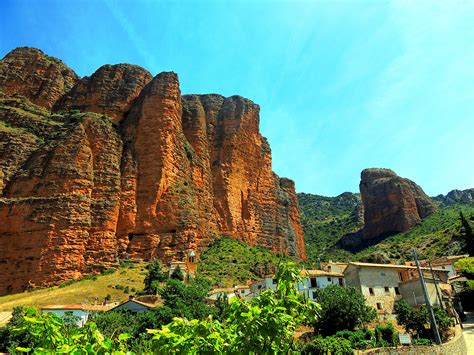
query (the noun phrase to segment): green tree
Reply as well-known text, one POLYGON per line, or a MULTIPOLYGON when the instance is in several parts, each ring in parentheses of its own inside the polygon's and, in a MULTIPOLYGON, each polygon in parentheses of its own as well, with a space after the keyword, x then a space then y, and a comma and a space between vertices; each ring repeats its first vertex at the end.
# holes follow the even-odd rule
POLYGON ((162 282, 166 281, 168 275, 164 271, 160 262, 159 259, 155 259, 149 263, 146 268, 147 272, 144 281, 145 286, 144 291, 152 294, 156 294, 162 282))
POLYGON ((344 287, 332 285, 327 287, 317 290, 315 294, 315 299, 321 306, 321 311, 320 316, 314 324, 315 329, 324 335, 331 335, 341 330, 354 330, 356 326, 364 326, 376 317, 376 313, 374 309, 366 304, 365 297, 353 287, 344 287))
POLYGON ((173 271, 170 276, 171 279, 175 279, 181 281, 185 280, 184 279, 184 275, 182 271, 180 266, 178 264, 173 271))
MULTIPOLYGON (((422 338, 430 338, 431 336, 430 330, 424 326, 430 322, 429 314, 425 305, 418 308, 411 307, 406 301, 402 300, 395 304, 394 308, 397 315, 397 322, 405 327, 406 331, 416 335, 422 338)), ((433 308, 437 325, 443 339, 446 338, 448 329, 454 324, 452 320, 445 311, 437 307, 433 308)))
POLYGON ((249 302, 235 297, 230 300, 229 315, 223 323, 211 318, 200 321, 175 318, 173 322, 157 330, 150 331, 153 335, 153 347, 155 351, 167 353, 207 353, 211 352, 226 353, 253 353, 264 354, 287 353, 295 349, 293 338, 294 332, 299 325, 315 322, 317 316, 318 306, 300 294, 295 286, 300 279, 298 269, 295 263, 291 262, 280 266, 276 277, 278 281, 276 290, 266 290, 249 302))
POLYGON ((163 287, 159 291, 164 306, 169 308, 174 317, 183 317, 189 319, 203 319, 210 315, 217 315, 217 309, 213 307, 208 307, 206 300, 207 295, 211 288, 209 284, 205 280, 198 278, 186 286, 182 281, 170 278, 163 287))
POLYGON ((466 250, 469 254, 470 256, 474 256, 474 235, 472 227, 470 223, 463 214, 460 210, 459 215, 459 216, 463 230, 463 235, 466 241, 466 250))

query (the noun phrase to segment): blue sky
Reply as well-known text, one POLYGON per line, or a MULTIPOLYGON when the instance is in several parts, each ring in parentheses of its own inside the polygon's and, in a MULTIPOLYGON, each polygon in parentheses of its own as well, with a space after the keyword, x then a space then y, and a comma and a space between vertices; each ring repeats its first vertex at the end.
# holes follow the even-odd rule
POLYGON ((298 191, 334 196, 346 191, 358 191, 360 171, 368 167, 386 167, 417 182, 431 196, 454 189, 474 188, 474 20, 474 1, 300 1, 171 1, 14 1, 2 0, 0 4, 0 57, 18 46, 33 46, 61 59, 81 76, 90 74, 103 64, 127 62, 143 66, 154 74, 172 70, 179 74, 182 93, 219 93, 227 96, 239 94, 261 105, 261 130, 272 146, 274 170, 280 175, 294 179, 298 191))

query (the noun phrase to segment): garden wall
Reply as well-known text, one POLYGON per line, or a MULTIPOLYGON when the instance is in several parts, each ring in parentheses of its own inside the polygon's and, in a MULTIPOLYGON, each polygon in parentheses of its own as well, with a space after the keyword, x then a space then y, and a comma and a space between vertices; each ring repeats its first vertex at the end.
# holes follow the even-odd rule
POLYGON ((441 345, 425 346, 405 346, 381 348, 362 350, 356 350, 354 354, 361 355, 369 355, 373 354, 386 355, 443 355, 447 354, 452 355, 464 355, 468 354, 465 340, 461 328, 457 324, 456 329, 455 337, 449 341, 441 345))

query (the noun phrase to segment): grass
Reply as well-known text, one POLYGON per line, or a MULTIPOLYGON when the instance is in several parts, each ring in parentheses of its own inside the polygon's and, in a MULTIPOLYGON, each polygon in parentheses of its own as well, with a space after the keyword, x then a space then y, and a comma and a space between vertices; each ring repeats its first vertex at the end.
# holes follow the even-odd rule
POLYGON ((111 302, 118 302, 128 299, 128 294, 124 293, 124 288, 140 290, 143 289, 144 272, 145 274, 144 264, 136 264, 131 267, 123 267, 119 268, 113 273, 99 275, 95 278, 91 277, 87 277, 82 280, 71 282, 65 282, 66 286, 62 285, 43 289, 0 297, 0 311, 7 311, 19 306, 31 306, 40 307, 55 304, 93 304, 97 301, 102 302, 107 295, 111 295, 111 302))
POLYGON ((223 237, 215 242, 205 251, 200 255, 200 260, 198 266, 198 274, 211 280, 213 284, 228 287, 238 284, 244 284, 250 281, 256 280, 267 274, 272 272, 274 266, 278 265, 279 261, 288 257, 275 254, 262 247, 255 246, 251 246, 245 243, 234 240, 228 237, 223 237))
POLYGON ((474 216, 474 206, 459 204, 440 209, 407 232, 397 234, 388 238, 376 245, 368 248, 354 255, 356 259, 363 259, 367 260, 381 258, 400 262, 411 259, 412 248, 416 248, 420 258, 434 258, 439 256, 452 255, 464 253, 465 242, 461 233, 461 224, 459 216, 460 212, 469 217, 474 216))
POLYGON ((0 121, 0 131, 3 132, 19 134, 22 134, 29 133, 26 129, 15 127, 12 126, 6 122, 2 121, 0 121))
POLYGON ((360 202, 359 194, 345 193, 335 197, 328 197, 316 195, 300 193, 298 197, 300 208, 300 217, 305 237, 305 241, 308 258, 306 265, 315 266, 321 261, 348 259, 351 254, 343 250, 338 250, 334 254, 334 249, 338 240, 348 233, 354 232, 362 227, 354 215, 354 210, 360 202))

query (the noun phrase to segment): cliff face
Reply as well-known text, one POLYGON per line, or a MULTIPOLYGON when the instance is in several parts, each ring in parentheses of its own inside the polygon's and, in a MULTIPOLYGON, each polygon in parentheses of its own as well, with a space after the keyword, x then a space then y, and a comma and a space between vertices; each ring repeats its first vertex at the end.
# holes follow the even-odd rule
POLYGON ((424 218, 435 211, 436 207, 432 201, 423 191, 419 186, 412 181, 398 176, 392 170, 386 169, 364 169, 361 174, 360 191, 364 209, 364 227, 362 231, 362 235, 364 239, 368 239, 394 233, 405 231, 413 227, 424 218))
POLYGON ((248 100, 237 96, 227 98, 217 95, 181 95, 177 74, 162 73, 153 78, 146 70, 130 65, 103 66, 90 77, 80 79, 61 62, 31 48, 22 48, 9 53, 0 63, 0 266, 0 294, 21 291, 28 287, 51 285, 108 267, 127 257, 148 259, 158 257, 165 261, 183 259, 190 250, 200 250, 221 234, 304 259, 306 255, 293 181, 277 177, 271 170, 271 152, 267 140, 259 134, 259 106, 248 100), (46 62, 50 63, 47 71, 43 71, 46 62))

